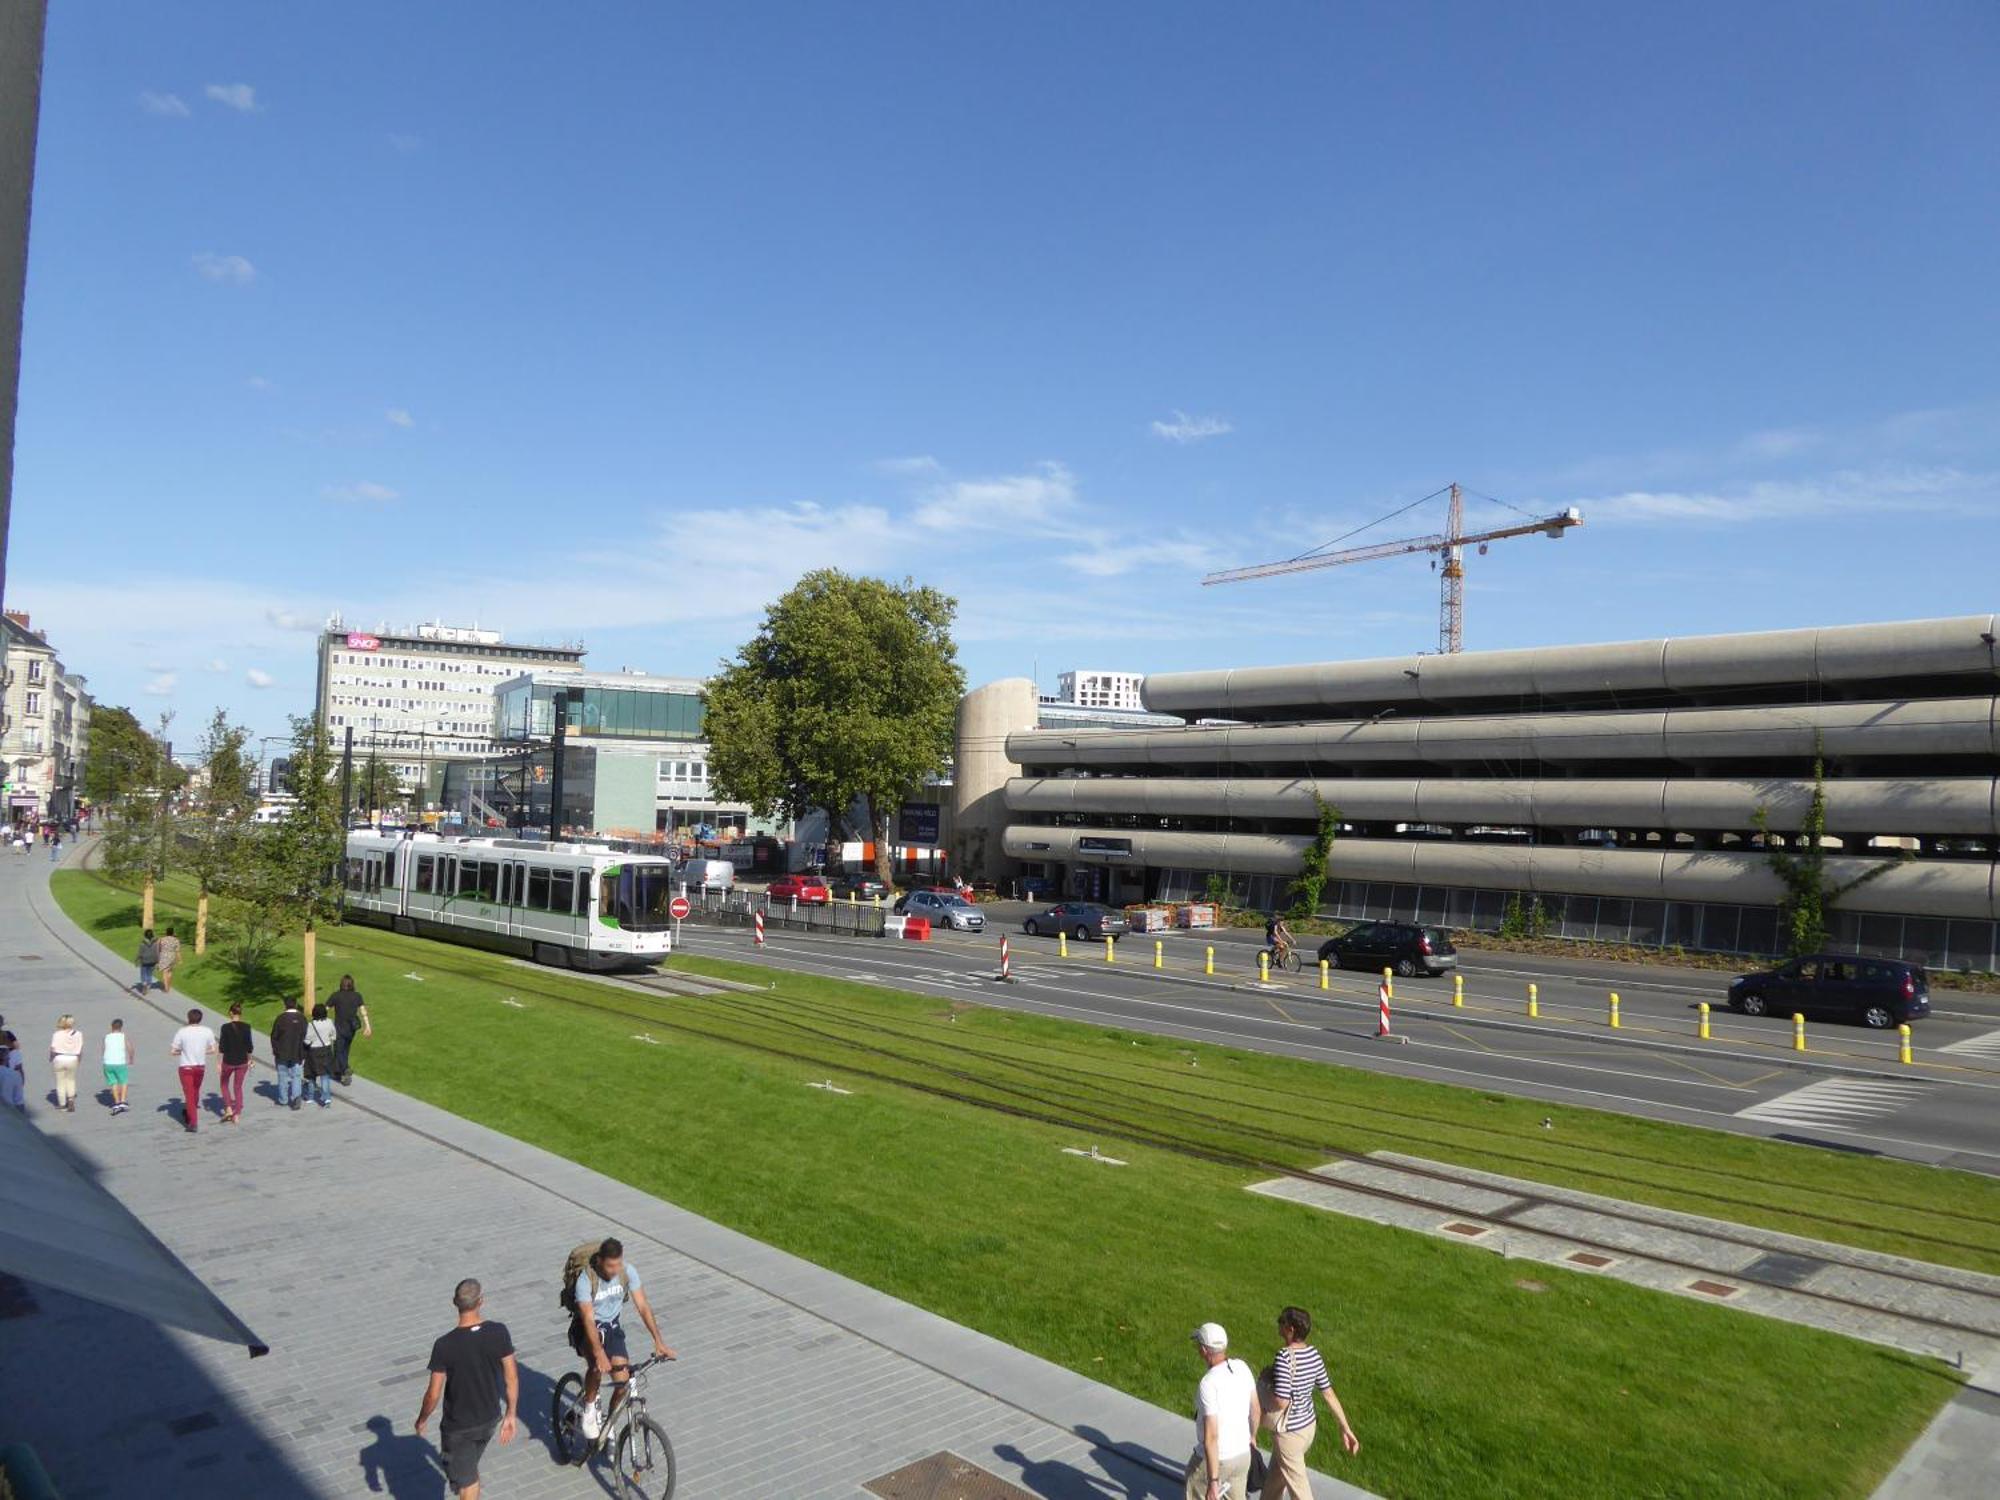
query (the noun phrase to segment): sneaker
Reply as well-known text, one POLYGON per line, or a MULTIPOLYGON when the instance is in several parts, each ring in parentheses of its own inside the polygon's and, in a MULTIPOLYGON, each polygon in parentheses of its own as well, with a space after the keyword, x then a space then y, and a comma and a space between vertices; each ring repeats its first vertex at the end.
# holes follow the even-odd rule
POLYGON ((603 1429, 603 1414, 598 1403, 594 1401, 582 1407, 579 1416, 579 1424, 585 1440, 594 1442, 601 1434, 603 1429))
POLYGON ((296 1111, 302 1107, 303 1100, 295 1099, 289 1102, 289 1109, 296 1111))

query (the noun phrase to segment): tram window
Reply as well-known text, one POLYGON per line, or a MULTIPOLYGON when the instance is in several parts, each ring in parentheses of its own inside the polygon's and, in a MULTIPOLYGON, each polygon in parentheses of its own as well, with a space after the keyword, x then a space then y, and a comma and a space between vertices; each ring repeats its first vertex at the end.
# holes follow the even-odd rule
POLYGON ((548 909, 556 913, 569 914, 573 911, 575 882, 573 872, 566 870, 557 870, 549 873, 549 898, 548 909))
POLYGON ((396 871, 397 850, 391 850, 385 855, 380 885, 391 887, 396 886, 396 871))
POLYGON ((527 885, 526 906, 535 910, 546 911, 550 909, 550 876, 548 870, 537 868, 530 868, 527 873, 527 885))
POLYGON ((346 861, 345 884, 349 890, 362 890, 362 883, 363 861, 351 858, 346 861))
POLYGON ((481 862, 478 866, 478 887, 481 897, 488 901, 497 901, 499 897, 499 880, 501 868, 497 862, 481 862))
POLYGON ((433 873, 436 860, 431 856, 419 856, 416 863, 416 872, 414 886, 416 892, 429 894, 433 888, 433 873))

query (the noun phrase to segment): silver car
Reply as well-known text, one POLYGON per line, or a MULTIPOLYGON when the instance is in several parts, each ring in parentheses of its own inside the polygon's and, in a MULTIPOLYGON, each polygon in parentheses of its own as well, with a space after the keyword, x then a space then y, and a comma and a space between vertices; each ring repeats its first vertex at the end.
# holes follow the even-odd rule
POLYGON ((972 903, 955 894, 919 890, 910 894, 900 905, 904 915, 927 918, 933 927, 975 932, 984 931, 985 917, 972 903))

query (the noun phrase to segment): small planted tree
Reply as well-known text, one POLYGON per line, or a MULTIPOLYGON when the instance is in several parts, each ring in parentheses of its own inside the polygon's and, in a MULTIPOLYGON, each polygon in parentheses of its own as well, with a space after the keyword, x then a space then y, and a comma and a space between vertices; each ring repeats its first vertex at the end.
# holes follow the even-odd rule
POLYGON ((180 839, 188 869, 197 882, 196 954, 206 952, 211 897, 231 889, 241 879, 241 868, 250 852, 246 844, 256 803, 254 769, 243 753, 249 731, 230 724, 224 711, 217 708, 202 741, 202 774, 195 782, 181 818, 180 839))
POLYGON ((1826 947, 1830 931, 1829 913, 1840 899, 1888 872, 1911 855, 1904 849, 1846 881, 1833 881, 1826 872, 1826 853, 1823 844, 1828 817, 1823 755, 1815 753, 1812 794, 1799 831, 1801 843, 1797 849, 1786 848, 1771 831, 1768 807, 1760 805, 1753 814, 1753 822, 1764 841, 1765 853, 1773 871, 1786 890, 1779 909, 1781 934, 1790 958, 1818 952, 1826 947))
POLYGON ((323 726, 312 716, 293 718, 292 769, 295 799, 277 824, 258 830, 254 858, 246 863, 244 895, 252 909, 248 921, 270 920, 282 929, 301 928, 303 936, 304 999, 309 1011, 316 985, 316 943, 318 927, 338 916, 345 839, 338 779, 339 759, 323 726))
POLYGON ((173 721, 171 712, 161 714, 156 735, 145 732, 128 712, 116 709, 109 741, 102 746, 92 743, 91 764, 99 768, 95 785, 112 793, 116 817, 109 824, 102 848, 103 867, 115 879, 142 883, 142 927, 153 926, 155 886, 165 878, 175 854, 175 802, 183 777, 166 752, 166 735, 173 721))
POLYGON ((1313 840, 1304 852, 1300 871, 1287 888, 1286 895, 1288 916, 1303 920, 1318 915, 1341 814, 1338 808, 1326 802, 1314 789, 1313 799, 1317 814, 1317 830, 1313 840))

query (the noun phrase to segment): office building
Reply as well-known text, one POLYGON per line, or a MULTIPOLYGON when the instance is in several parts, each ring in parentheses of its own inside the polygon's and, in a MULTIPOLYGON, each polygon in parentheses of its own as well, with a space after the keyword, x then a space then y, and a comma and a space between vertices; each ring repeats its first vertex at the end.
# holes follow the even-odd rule
POLYGON ((1322 909, 1334 915, 1497 927, 1509 903, 1536 903, 1556 935, 1734 952, 1775 952, 1783 890, 1758 829, 1760 808, 1778 838, 1794 845, 1813 796, 1815 757, 1824 757, 1828 882, 1870 877, 1835 904, 1835 937, 1840 947, 1978 970, 1995 968, 2000 735, 1995 615, 1968 618, 1148 676, 1146 705, 1183 721, 1176 727, 1066 730, 1027 726, 1017 687, 1002 682, 969 694, 960 716, 961 838, 982 841, 991 874, 1042 873, 1066 892, 1124 901, 1195 896, 1219 873, 1248 907, 1278 904, 1316 828, 1316 795, 1340 813, 1322 909))
POLYGON ((4 695, 0 695, 0 770, 6 787, 4 816, 8 825, 35 825, 45 820, 63 821, 75 814, 88 745, 91 704, 84 677, 67 671, 43 633, 32 629, 28 614, 8 610, 4 616, 4 695))
POLYGON ((1144 708, 1142 674, 1078 669, 1059 674, 1057 700, 1085 708, 1140 710, 1144 708))

